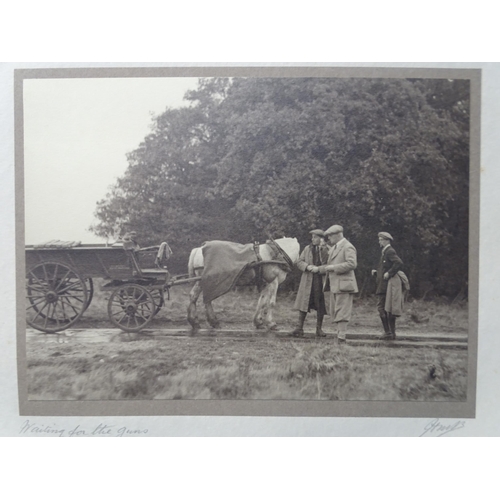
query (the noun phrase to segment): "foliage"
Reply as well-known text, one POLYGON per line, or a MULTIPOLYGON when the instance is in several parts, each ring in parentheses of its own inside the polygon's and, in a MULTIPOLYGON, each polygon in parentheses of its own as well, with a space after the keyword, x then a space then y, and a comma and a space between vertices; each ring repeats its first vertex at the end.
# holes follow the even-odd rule
POLYGON ((97 206, 95 234, 109 235, 118 220, 138 231, 141 243, 152 244, 168 239, 177 257, 175 264, 184 269, 191 248, 209 239, 227 239, 243 243, 266 239, 267 234, 297 236, 303 245, 308 242, 310 229, 339 223, 344 226, 346 235, 358 249, 358 275, 363 293, 374 291, 369 272, 378 258, 377 233, 383 230, 393 234, 397 251, 403 259, 416 297, 430 292, 454 297, 466 288, 468 265, 469 111, 469 84, 468 80, 424 79, 215 78, 200 80, 198 88, 186 94, 187 107, 168 110, 154 118, 152 130, 139 147, 128 156, 129 169, 97 206))

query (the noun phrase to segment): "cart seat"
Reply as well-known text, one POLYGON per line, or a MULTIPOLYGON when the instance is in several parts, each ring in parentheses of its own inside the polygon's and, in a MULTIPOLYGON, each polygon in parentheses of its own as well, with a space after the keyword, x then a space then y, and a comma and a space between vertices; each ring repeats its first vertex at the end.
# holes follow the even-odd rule
POLYGON ((167 269, 155 268, 143 268, 140 266, 134 250, 125 250, 128 255, 130 263, 132 267, 134 275, 139 277, 154 278, 159 278, 167 276, 169 274, 167 269))

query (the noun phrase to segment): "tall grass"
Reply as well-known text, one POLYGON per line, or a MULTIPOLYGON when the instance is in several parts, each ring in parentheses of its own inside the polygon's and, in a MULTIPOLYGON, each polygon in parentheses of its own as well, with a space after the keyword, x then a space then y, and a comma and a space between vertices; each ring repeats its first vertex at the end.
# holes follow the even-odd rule
POLYGON ((144 339, 128 343, 78 344, 33 343, 28 345, 28 382, 30 399, 59 400, 183 399, 261 399, 330 400, 458 401, 466 399, 467 363, 467 351, 440 350, 429 348, 391 349, 383 346, 369 347, 323 344, 319 341, 308 344, 264 339, 238 341, 205 337, 193 338, 144 339))

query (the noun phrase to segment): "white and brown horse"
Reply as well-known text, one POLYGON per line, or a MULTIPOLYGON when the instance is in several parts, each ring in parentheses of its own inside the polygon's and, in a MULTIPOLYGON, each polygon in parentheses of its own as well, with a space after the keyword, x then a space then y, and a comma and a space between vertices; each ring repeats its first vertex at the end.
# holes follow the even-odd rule
MULTIPOLYGON (((247 267, 236 285, 253 278, 258 273, 264 287, 260 294, 253 320, 256 329, 264 328, 268 331, 276 329, 276 324, 273 320, 273 311, 276 301, 278 286, 284 281, 299 257, 300 253, 300 246, 296 238, 285 238, 275 240, 271 239, 255 248, 259 261, 247 267)), ((188 309, 188 320, 194 333, 198 331, 200 327, 197 315, 196 303, 202 291, 201 281, 197 281, 190 293, 190 301, 188 309)), ((189 257, 188 270, 190 277, 205 276, 203 246, 192 250, 189 257)), ((220 324, 216 316, 211 302, 204 297, 207 321, 214 328, 219 328, 220 324)))

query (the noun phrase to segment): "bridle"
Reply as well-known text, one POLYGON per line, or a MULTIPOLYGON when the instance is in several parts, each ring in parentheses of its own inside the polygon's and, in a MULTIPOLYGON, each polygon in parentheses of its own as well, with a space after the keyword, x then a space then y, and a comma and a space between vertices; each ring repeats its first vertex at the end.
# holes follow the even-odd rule
POLYGON ((267 243, 272 248, 277 251, 277 253, 281 255, 283 258, 288 267, 288 272, 292 271, 294 265, 291 259, 288 255, 273 238, 269 234, 269 241, 265 243, 267 243))

